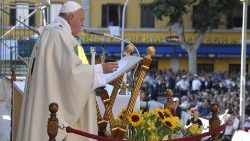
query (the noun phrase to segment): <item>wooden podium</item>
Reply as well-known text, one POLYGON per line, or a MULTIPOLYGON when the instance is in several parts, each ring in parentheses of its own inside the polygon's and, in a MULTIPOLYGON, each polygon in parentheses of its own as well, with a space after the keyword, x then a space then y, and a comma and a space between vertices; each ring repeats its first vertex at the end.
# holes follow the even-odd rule
POLYGON ((119 88, 120 88, 123 77, 124 72, 125 73, 140 63, 139 61, 135 62, 133 57, 131 60, 131 56, 126 56, 128 61, 125 63, 128 63, 122 67, 126 68, 122 71, 118 72, 111 77, 110 82, 114 82, 114 88, 112 92, 111 96, 109 96, 107 91, 103 88, 97 89, 97 95, 99 95, 105 107, 105 112, 103 116, 101 116, 100 111, 98 105, 97 107, 98 125, 99 131, 99 135, 106 136, 107 126, 109 123, 111 131, 111 136, 115 138, 122 139, 124 138, 126 132, 128 121, 126 117, 128 117, 132 113, 137 99, 139 95, 139 91, 142 84, 145 76, 147 72, 152 61, 151 57, 154 55, 155 51, 154 47, 149 47, 147 50, 147 54, 144 58, 142 63, 139 68, 138 75, 136 78, 135 83, 132 89, 131 94, 126 110, 125 118, 123 118, 122 125, 120 126, 116 124, 114 116, 112 111, 113 105, 116 99, 119 88))

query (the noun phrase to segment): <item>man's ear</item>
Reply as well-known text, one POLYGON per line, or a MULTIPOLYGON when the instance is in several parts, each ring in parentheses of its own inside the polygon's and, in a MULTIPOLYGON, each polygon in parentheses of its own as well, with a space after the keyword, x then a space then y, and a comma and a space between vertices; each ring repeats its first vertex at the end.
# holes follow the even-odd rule
POLYGON ((68 23, 71 24, 73 20, 73 16, 74 16, 72 13, 68 15, 66 19, 67 19, 68 23))

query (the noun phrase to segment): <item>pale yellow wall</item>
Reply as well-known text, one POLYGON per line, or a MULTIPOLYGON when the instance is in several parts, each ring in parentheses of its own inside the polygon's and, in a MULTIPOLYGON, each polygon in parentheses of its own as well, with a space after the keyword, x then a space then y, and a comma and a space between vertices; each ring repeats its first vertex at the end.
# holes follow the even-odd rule
POLYGON ((200 63, 201 64, 205 64, 205 63, 209 64, 214 63, 215 59, 207 58, 198 58, 197 61, 198 65, 200 63))
MULTIPOLYGON (((126 17, 125 22, 126 28, 140 28, 140 13, 141 9, 140 4, 143 4, 148 3, 153 1, 151 0, 143 0, 139 1, 135 0, 130 0, 128 3, 126 11, 126 17)), ((101 6, 104 4, 114 3, 118 4, 122 4, 124 5, 125 0, 100 0, 97 2, 92 0, 90 3, 90 14, 91 12, 90 18, 91 16, 90 22, 90 26, 96 28, 101 28, 101 6)), ((164 19, 163 21, 157 20, 155 18, 155 28, 168 28, 167 24, 168 22, 168 18, 162 18, 164 19)))
MULTIPOLYGON (((102 5, 107 4, 119 4, 124 5, 125 0, 99 0, 98 2, 93 0, 91 0, 90 3, 90 27, 99 28, 101 28, 102 18, 101 12, 102 8, 102 5)), ((130 0, 127 6, 126 13, 126 18, 125 23, 126 27, 133 28, 139 28, 140 26, 140 7, 138 1, 130 0)))
MULTIPOLYGON (((154 0, 130 0, 128 3, 128 5, 126 11, 126 22, 125 24, 127 28, 140 28, 140 4, 143 4, 152 2, 154 0)), ((115 4, 113 3, 119 4, 123 4, 124 6, 125 0, 90 0, 90 27, 99 28, 101 28, 101 5, 110 3, 115 4)), ((168 29, 169 27, 167 26, 168 20, 168 18, 163 18, 163 21, 157 20, 155 18, 155 28, 160 28, 168 29)), ((189 29, 192 28, 191 13, 188 14, 183 16, 185 28, 189 29)), ((41 1, 39 0, 4 0, 5 3, 16 2, 24 2, 37 3, 37 4, 41 1)), ((68 1, 66 0, 51 0, 51 3, 62 3, 68 1)), ((36 14, 36 23, 39 23, 39 14, 36 14)), ((219 25, 220 30, 221 29, 225 29, 225 25, 219 25)), ((75 0, 81 4, 82 2, 82 0, 75 0)), ((190 8, 189 11, 192 12, 192 8, 190 8)), ((225 16, 224 18, 221 20, 225 20, 225 16)), ((247 2, 250 3, 250 1, 247 2)))
POLYGON ((125 14, 127 14, 126 18, 125 22, 126 20, 126 27, 131 28, 140 28, 140 9, 141 9, 139 4, 138 1, 134 0, 130 0, 127 7, 127 11, 126 9, 127 13, 125 14))
POLYGON ((223 72, 228 71, 229 67, 229 64, 240 64, 240 58, 224 58, 226 59, 222 58, 224 59, 216 59, 215 64, 214 63, 215 67, 214 65, 215 71, 223 72))
MULTIPOLYGON (((214 71, 217 72, 225 72, 229 70, 229 64, 240 64, 240 58, 218 58, 220 59, 214 58, 198 58, 197 60, 197 64, 214 64, 214 71)), ((158 69, 162 70, 170 67, 170 63, 169 59, 171 58, 162 58, 158 60, 158 69)), ((179 58, 179 70, 188 70, 188 58, 179 58)), ((247 59, 246 62, 248 65, 248 71, 250 71, 250 59, 247 59)))
MULTIPOLYGON (((126 22, 125 24, 127 28, 139 28, 140 26, 140 4, 144 4, 152 2, 154 0, 130 0, 128 3, 126 11, 126 22)), ((101 5, 110 3, 123 4, 124 6, 125 0, 90 0, 90 14, 91 12, 90 19, 90 27, 99 28, 101 28, 101 5)), ((190 11, 188 14, 183 16, 185 28, 188 29, 192 28, 192 25, 191 14, 193 10, 193 8, 191 7, 187 10, 190 11)), ((155 19, 155 28, 160 28, 168 29, 169 27, 167 25, 169 21, 167 17, 162 19, 162 21, 155 19)), ((226 25, 224 24, 220 24, 219 27, 221 29, 225 29, 226 27, 226 25)), ((224 17, 223 16, 222 21, 224 21, 227 19, 224 17)), ((247 2, 250 4, 250 1, 247 2)), ((220 23, 224 23, 226 22, 222 22, 220 23)))
POLYGON ((170 64, 170 63, 169 59, 158 59, 158 69, 162 70, 167 69, 169 68, 170 64))
POLYGON ((188 70, 188 59, 186 58, 179 58, 179 70, 188 70))

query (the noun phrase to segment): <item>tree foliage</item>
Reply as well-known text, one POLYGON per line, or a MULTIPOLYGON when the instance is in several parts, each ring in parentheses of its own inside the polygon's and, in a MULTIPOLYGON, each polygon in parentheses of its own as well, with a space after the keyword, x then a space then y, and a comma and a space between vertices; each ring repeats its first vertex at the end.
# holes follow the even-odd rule
POLYGON ((174 25, 174 29, 179 39, 182 48, 186 50, 189 56, 189 72, 196 73, 197 65, 196 67, 197 61, 197 51, 199 47, 202 43, 204 38, 205 33, 213 29, 217 28, 221 21, 223 15, 232 14, 233 9, 239 6, 241 0, 154 0, 153 2, 143 6, 143 8, 150 10, 155 17, 161 21, 164 17, 168 17, 170 26, 174 25), (191 12, 193 7, 193 11, 191 14, 191 19, 193 23, 193 28, 197 33, 192 43, 186 40, 184 32, 183 16, 191 12))
POLYGON ((203 33, 209 30, 216 28, 220 22, 220 19, 229 12, 231 12, 233 8, 240 4, 240 0, 154 0, 153 2, 143 7, 149 10, 150 10, 157 19, 162 20, 163 17, 169 17, 170 20, 168 24, 172 25, 176 23, 183 23, 183 15, 187 14, 192 6, 195 6, 195 11, 192 13, 191 20, 195 23, 193 28, 198 32, 203 33))

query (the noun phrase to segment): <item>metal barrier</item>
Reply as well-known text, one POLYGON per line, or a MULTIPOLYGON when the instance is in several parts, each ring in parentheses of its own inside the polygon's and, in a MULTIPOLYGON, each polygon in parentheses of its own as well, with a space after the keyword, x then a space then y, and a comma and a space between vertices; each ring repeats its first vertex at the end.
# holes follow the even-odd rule
POLYGON ((40 10, 44 10, 46 7, 46 5, 40 5, 30 4, 26 5, 13 3, 5 3, 4 0, 0 4, 0 75, 9 77, 11 74, 11 69, 15 69, 17 77, 21 77, 25 76, 27 72, 27 68, 30 56, 37 37, 35 27, 35 14, 40 10))

